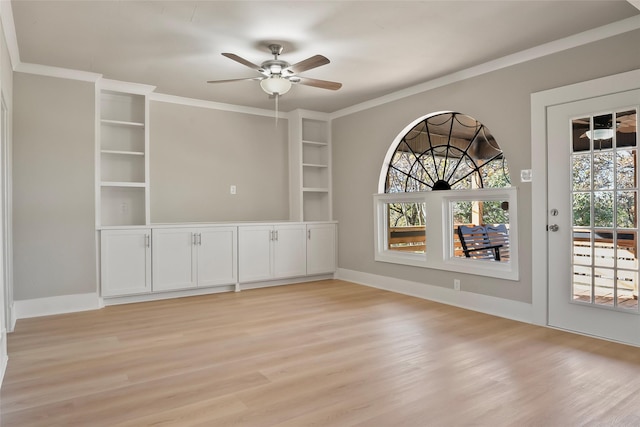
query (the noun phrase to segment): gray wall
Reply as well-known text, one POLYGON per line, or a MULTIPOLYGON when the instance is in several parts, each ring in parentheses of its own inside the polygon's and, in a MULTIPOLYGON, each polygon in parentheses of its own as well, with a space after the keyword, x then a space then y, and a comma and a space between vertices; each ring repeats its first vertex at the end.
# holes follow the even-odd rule
POLYGON ((287 120, 279 119, 277 127, 274 118, 160 102, 150 102, 150 179, 151 223, 206 221, 285 220, 289 217, 287 120), (230 195, 230 187, 233 183, 237 188, 237 195, 230 195))
POLYGON ((333 121, 333 148, 334 216, 339 222, 339 267, 352 270, 444 287, 453 287, 453 278, 460 278, 462 290, 526 302, 531 302, 531 185, 519 183, 519 170, 531 168, 530 93, 640 68, 640 30, 500 70, 337 119, 333 121), (516 282, 379 262, 374 261, 372 194, 376 193, 379 176, 385 155, 395 137, 413 120, 426 114, 444 110, 452 110, 471 115, 489 128, 504 151, 511 169, 512 181, 519 189, 520 281, 516 282))
POLYGON ((95 292, 96 288, 94 191, 95 101, 94 84, 20 73, 14 73, 13 213, 14 231, 14 295, 16 300, 95 292))

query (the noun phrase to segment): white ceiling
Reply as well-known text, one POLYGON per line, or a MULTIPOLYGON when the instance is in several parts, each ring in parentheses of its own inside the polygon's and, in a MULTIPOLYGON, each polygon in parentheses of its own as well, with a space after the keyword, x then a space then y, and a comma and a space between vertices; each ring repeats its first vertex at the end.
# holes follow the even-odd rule
POLYGON ((328 57, 332 63, 300 74, 307 77, 343 82, 343 87, 336 92, 296 84, 280 101, 280 110, 288 111, 296 108, 332 112, 511 54, 640 14, 633 1, 539 1, 300 1, 56 1, 12 0, 12 8, 21 62, 100 73, 106 78, 157 86, 156 92, 186 97, 272 110, 273 103, 254 80, 212 85, 205 81, 258 76, 256 72, 219 54, 229 51, 258 64, 272 57, 265 46, 274 40, 286 46, 281 58, 293 64, 318 53, 328 57))

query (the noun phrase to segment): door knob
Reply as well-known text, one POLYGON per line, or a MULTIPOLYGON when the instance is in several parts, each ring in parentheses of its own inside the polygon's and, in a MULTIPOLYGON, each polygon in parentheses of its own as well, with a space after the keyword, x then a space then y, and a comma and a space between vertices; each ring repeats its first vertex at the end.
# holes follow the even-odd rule
POLYGON ((553 232, 557 232, 559 230, 559 226, 556 224, 552 224, 548 226, 548 230, 552 231, 553 232))

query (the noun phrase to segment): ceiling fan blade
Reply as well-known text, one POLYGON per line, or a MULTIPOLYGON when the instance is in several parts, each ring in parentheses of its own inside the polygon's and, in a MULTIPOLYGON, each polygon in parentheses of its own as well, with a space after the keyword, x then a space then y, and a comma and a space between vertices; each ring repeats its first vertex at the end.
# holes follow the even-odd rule
POLYGON ((219 80, 215 80, 207 81, 207 83, 223 83, 240 81, 253 80, 262 80, 262 77, 255 77, 251 78, 241 78, 233 79, 219 80))
POLYGON ((222 53, 222 55, 248 67, 259 72, 263 71, 261 67, 239 56, 232 53, 222 53))
POLYGON ((303 77, 299 77, 294 81, 292 78, 292 82, 295 82, 304 85, 316 87, 326 89, 333 90, 337 90, 343 87, 341 83, 323 80, 309 78, 303 77))
POLYGON ((316 55, 306 59, 293 65, 289 69, 295 74, 296 74, 330 63, 329 59, 321 55, 316 55))

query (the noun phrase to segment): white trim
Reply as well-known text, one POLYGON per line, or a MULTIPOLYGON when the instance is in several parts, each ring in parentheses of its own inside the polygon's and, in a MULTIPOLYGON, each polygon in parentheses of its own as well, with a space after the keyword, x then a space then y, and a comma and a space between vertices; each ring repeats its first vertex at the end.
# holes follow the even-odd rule
POLYGON ((640 0, 627 0, 628 2, 639 10, 640 10, 640 0))
POLYGON ((148 95, 152 93, 156 88, 156 86, 149 85, 145 84, 135 83, 102 78, 96 83, 98 83, 100 90, 114 91, 119 92, 123 92, 140 95, 148 95))
POLYGON ((20 62, 14 66, 14 71, 23 73, 39 75, 74 80, 96 83, 102 76, 101 74, 70 69, 49 66, 37 64, 20 62))
POLYGON ((546 326, 548 322, 547 313, 548 295, 547 234, 546 230, 547 220, 547 135, 547 127, 546 120, 547 108, 552 106, 610 94, 640 88, 640 69, 632 71, 531 94, 531 146, 532 186, 532 291, 533 323, 546 326))
POLYGON ((14 313, 17 319, 20 319, 59 314, 100 309, 104 306, 97 293, 87 293, 85 294, 78 294, 23 300, 16 300, 14 313))
MULTIPOLYGON (((149 95, 149 101, 156 101, 196 107, 242 113, 261 116, 276 117, 276 111, 244 106, 197 99, 178 96, 159 93, 153 93, 149 95)), ((289 113, 278 112, 278 117, 289 120, 289 113)))
POLYGON ((11 1, 0 1, 0 17, 7 46, 13 70, 21 62, 17 40, 17 35, 14 21, 11 1))
POLYGON ((463 291, 456 291, 450 288, 409 281, 346 269, 339 268, 335 278, 363 285, 433 301, 462 308, 522 322, 532 323, 532 304, 463 291))
POLYGON ((240 290, 246 290, 264 288, 268 287, 286 285, 303 283, 324 280, 333 279, 335 274, 323 274, 325 275, 304 276, 292 278, 273 280, 267 281, 263 281, 244 283, 240 283, 239 286, 240 290))
POLYGON ((339 110, 330 114, 332 119, 349 115, 434 89, 492 72, 566 50, 635 30, 640 29, 640 14, 619 21, 547 43, 475 66, 438 78, 374 99, 339 110))

